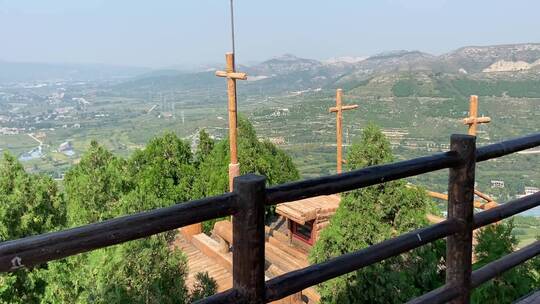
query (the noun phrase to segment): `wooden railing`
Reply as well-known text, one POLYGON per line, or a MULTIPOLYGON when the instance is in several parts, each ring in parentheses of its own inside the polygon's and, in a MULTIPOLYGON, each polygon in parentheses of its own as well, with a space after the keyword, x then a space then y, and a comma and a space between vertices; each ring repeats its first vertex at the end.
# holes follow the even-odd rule
POLYGON ((540 133, 486 146, 476 149, 475 137, 467 135, 452 135, 450 152, 388 164, 370 167, 341 174, 306 180, 266 188, 265 177, 250 174, 235 178, 233 192, 222 195, 184 203, 70 229, 0 243, 0 272, 8 272, 21 267, 27 267, 163 232, 207 220, 230 215, 234 216, 233 225, 233 288, 199 301, 201 303, 264 303, 277 300, 299 292, 306 288, 395 256, 442 238, 447 238, 446 275, 446 284, 439 288, 410 301, 409 303, 468 303, 472 289, 502 273, 540 254, 540 240, 475 271, 471 271, 472 241, 472 230, 501 220, 540 205, 540 192, 507 203, 483 212, 473 214, 475 163, 499 157, 540 145, 540 133), (265 282, 264 268, 265 260, 264 253, 265 243, 264 206, 315 196, 333 194, 434 171, 449 168, 448 198, 448 217, 443 222, 407 233, 355 252, 350 253, 276 277, 265 282))

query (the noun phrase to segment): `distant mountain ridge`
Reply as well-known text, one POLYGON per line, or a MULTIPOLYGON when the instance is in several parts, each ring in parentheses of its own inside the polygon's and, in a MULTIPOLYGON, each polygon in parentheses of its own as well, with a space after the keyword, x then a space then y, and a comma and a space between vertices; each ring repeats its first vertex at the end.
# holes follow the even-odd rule
MULTIPOLYGON (((484 78, 496 77, 503 78, 513 77, 518 73, 540 78, 540 43, 527 43, 490 46, 467 46, 438 56, 415 50, 400 50, 381 53, 365 58, 353 60, 333 60, 323 61, 298 57, 291 54, 286 54, 249 66, 237 66, 238 70, 248 73, 248 81, 240 84, 245 92, 256 91, 269 93, 274 92, 300 91, 311 89, 340 86, 345 88, 354 87, 363 82, 381 75, 392 75, 406 73, 440 74, 484 78)), ((123 86, 135 89, 148 89, 150 84, 158 84, 163 89, 188 89, 192 87, 203 87, 207 88, 220 86, 222 82, 213 76, 213 70, 203 72, 173 75, 170 71, 162 73, 158 76, 140 77, 133 81, 129 81, 123 86), (207 82, 199 84, 194 84, 193 78, 207 82)))

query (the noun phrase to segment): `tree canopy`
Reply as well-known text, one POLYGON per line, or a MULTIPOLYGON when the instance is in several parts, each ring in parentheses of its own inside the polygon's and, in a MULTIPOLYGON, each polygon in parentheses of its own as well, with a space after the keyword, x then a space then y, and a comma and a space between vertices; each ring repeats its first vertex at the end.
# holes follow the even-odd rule
MULTIPOLYGON (((62 194, 54 181, 50 177, 26 173, 21 164, 10 153, 4 153, 0 161, 0 237, 2 241, 15 239, 44 233, 60 229, 65 225, 66 211, 62 194)), ((46 284, 41 271, 45 266, 41 265, 31 269, 23 268, 19 269, 14 272, 0 275, 0 303, 38 303, 43 294, 46 284)))
MULTIPOLYGON (((66 193, 70 201, 69 205, 74 214, 69 216, 69 225, 77 225, 150 209, 167 206, 189 200, 192 196, 191 186, 195 177, 193 158, 189 145, 172 133, 167 133, 151 140, 145 149, 136 151, 128 160, 119 158, 94 142, 79 164, 73 167, 67 175, 65 182, 66 193)), ((150 237, 94 251, 58 262, 54 267, 54 273, 48 287, 48 298, 53 304, 55 298, 62 296, 62 301, 86 303, 189 303, 190 297, 185 286, 186 268, 186 259, 182 252, 170 246, 175 232, 168 232, 150 237)))
MULTIPOLYGON (((259 140, 253 127, 248 120, 240 116, 238 122, 238 155, 241 174, 253 173, 265 176, 268 185, 273 185, 295 180, 299 179, 300 175, 290 156, 270 142, 266 140, 259 140)), ((196 154, 200 156, 201 161, 198 166, 198 178, 196 179, 193 191, 195 198, 199 198, 221 194, 229 191, 228 170, 230 159, 229 141, 226 139, 216 142, 209 143, 210 139, 205 134, 201 132, 199 145, 196 154)), ((212 220, 204 223, 203 228, 205 232, 209 232, 217 220, 212 220)), ((274 214, 275 206, 270 206, 266 208, 266 214, 268 218, 274 214)))
MULTIPOLYGON (((268 141, 263 141, 259 140, 253 127, 248 120, 240 116, 238 122, 238 155, 241 174, 253 173, 266 176, 268 185, 277 184, 299 179, 300 175, 291 158, 284 152, 268 141)), ((195 193, 199 197, 221 194, 228 191, 228 167, 230 160, 229 143, 228 138, 212 144, 213 147, 209 152, 207 140, 201 140, 197 151, 203 151, 205 156, 199 167, 199 176, 195 188, 195 193)), ((203 139, 204 135, 200 137, 203 139)))
MULTIPOLYGON (((151 140, 145 149, 136 151, 128 160, 118 157, 94 141, 78 163, 67 172, 64 182, 66 202, 52 179, 44 176, 28 174, 13 156, 6 154, 0 162, 0 208, 1 213, 0 234, 3 239, 14 239, 34 234, 101 221, 122 215, 165 206, 192 199, 192 186, 196 177, 194 160, 189 145, 170 132, 151 140)), ((215 292, 215 282, 203 274, 196 276, 201 279, 192 295, 186 288, 186 256, 172 245, 174 232, 168 232, 150 237, 113 246, 49 263, 37 269, 23 269, 1 276, 0 301, 7 303, 90 303, 190 303, 192 299, 215 292)))
MULTIPOLYGON (((11 155, 5 153, 0 162, 0 236, 3 240, 14 239, 55 230, 97 222, 132 213, 163 207, 208 195, 220 194, 228 190, 228 177, 229 149, 227 140, 215 141, 202 129, 196 151, 192 153, 190 145, 172 133, 168 132, 149 141, 145 148, 136 151, 127 159, 117 156, 93 140, 89 148, 77 164, 66 173, 62 193, 55 181, 48 177, 25 172, 21 164, 11 155)), ((197 282, 190 293, 186 287, 186 257, 172 246, 174 231, 81 254, 30 269, 22 268, 12 273, 0 275, 0 303, 188 303, 216 292, 216 282, 204 273, 196 274, 197 282)), ((286 154, 267 141, 259 141, 253 128, 247 120, 239 119, 239 157, 242 164, 242 173, 252 172, 268 176, 269 183, 274 184, 299 178, 299 174, 291 160, 286 154)))
MULTIPOLYGON (((501 275, 485 283, 474 290, 472 294, 472 303, 490 303, 497 304, 510 303, 536 289, 540 284, 540 257, 534 259, 507 271, 501 275)), ((517 240, 513 233, 514 225, 513 220, 507 220, 491 225, 487 226, 477 231, 477 235, 478 242, 474 249, 475 256, 477 260, 473 267, 473 271, 483 266, 513 252, 517 247, 517 240)))

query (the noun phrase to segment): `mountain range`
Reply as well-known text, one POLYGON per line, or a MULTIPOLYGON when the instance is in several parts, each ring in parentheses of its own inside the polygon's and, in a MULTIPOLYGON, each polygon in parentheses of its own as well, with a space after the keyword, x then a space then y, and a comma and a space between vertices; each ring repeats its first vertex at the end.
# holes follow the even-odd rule
MULTIPOLYGON (((405 75, 414 78, 463 78, 477 80, 521 80, 540 79, 540 43, 526 43, 489 46, 468 46, 437 56, 423 52, 403 50, 387 52, 364 58, 347 57, 342 59, 336 58, 326 61, 302 58, 289 54, 273 58, 251 66, 239 65, 236 70, 248 73, 248 81, 240 84, 246 92, 263 90, 267 93, 282 91, 298 91, 307 89, 340 87, 353 88, 375 79, 392 79, 401 78, 405 75)), ((213 75, 216 68, 195 73, 171 72, 162 73, 155 71, 145 77, 139 77, 121 84, 120 88, 175 90, 201 88, 210 89, 217 86, 222 87, 223 81, 213 75)))
MULTIPOLYGON (((478 80, 516 80, 540 78, 540 43, 526 43, 488 46, 467 46, 438 56, 419 51, 400 50, 382 53, 364 58, 353 57, 335 58, 324 61, 302 58, 289 54, 273 58, 260 63, 247 66, 239 65, 236 69, 248 73, 248 81, 242 81, 240 85, 248 92, 257 91, 272 93, 320 88, 331 88, 336 87, 353 88, 366 82, 385 76, 395 79, 399 75, 408 75, 413 78, 438 77, 461 77, 478 80)), ((209 90, 217 87, 222 88, 223 83, 222 79, 215 77, 214 73, 217 67, 198 72, 188 72, 171 69, 164 70, 92 65, 73 65, 10 63, 0 61, 0 81, 23 81, 51 79, 88 80, 99 80, 114 79, 121 83, 114 86, 118 89, 126 89, 139 91, 152 90, 209 90)))

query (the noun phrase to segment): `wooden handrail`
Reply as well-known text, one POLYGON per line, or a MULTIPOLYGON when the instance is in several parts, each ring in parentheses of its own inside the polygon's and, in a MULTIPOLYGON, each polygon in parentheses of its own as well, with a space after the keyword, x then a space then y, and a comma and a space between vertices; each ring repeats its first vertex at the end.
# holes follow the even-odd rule
POLYGON ((270 205, 322 195, 329 195, 348 191, 390 181, 434 171, 451 167, 458 164, 461 160, 455 152, 447 152, 389 164, 373 166, 340 174, 332 175, 323 177, 288 183, 268 188, 266 203, 270 205))
POLYGON ((455 303, 467 303, 471 289, 501 273, 535 256, 540 254, 540 241, 489 264, 474 272, 470 272, 471 262, 472 230, 501 220, 540 205, 540 193, 521 198, 479 213, 473 216, 474 163, 506 155, 540 145, 540 133, 475 149, 474 137, 463 135, 453 135, 451 142, 452 151, 395 163, 370 167, 341 174, 312 179, 265 188, 265 178, 253 175, 236 177, 234 192, 117 218, 62 231, 49 233, 0 243, 0 272, 12 271, 20 267, 28 267, 68 256, 149 236, 188 225, 233 214, 233 288, 229 290, 200 301, 200 303, 262 303, 279 299, 338 276, 361 268, 413 249, 447 236, 447 281, 446 285, 409 302, 418 303, 437 297, 433 304, 443 299, 454 299, 455 303), (343 192, 433 171, 450 167, 449 184, 449 217, 440 223, 406 233, 375 245, 288 273, 264 282, 264 206, 313 196, 343 192))
POLYGON ((0 243, 0 272, 12 271, 22 266, 29 267, 53 260, 141 238, 196 223, 233 214, 236 209, 234 203, 235 194, 229 193, 222 195, 184 203, 131 215, 125 216, 66 230, 38 235, 0 243))
POLYGON ((441 223, 409 232, 358 251, 339 256, 322 263, 311 265, 307 267, 281 275, 266 282, 266 302, 274 301, 293 294, 309 287, 339 276, 362 268, 411 250, 431 242, 453 234, 463 229, 459 222, 450 220, 446 220, 441 223))

